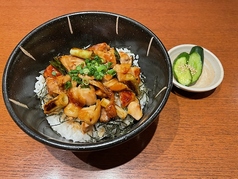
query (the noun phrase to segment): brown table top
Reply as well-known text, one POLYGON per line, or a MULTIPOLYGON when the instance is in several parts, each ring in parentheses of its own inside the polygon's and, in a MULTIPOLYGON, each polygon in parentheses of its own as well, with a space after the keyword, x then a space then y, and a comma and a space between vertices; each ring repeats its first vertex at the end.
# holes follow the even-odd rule
POLYGON ((168 50, 177 45, 187 43, 200 45, 212 51, 220 60, 223 65, 225 75, 222 84, 213 91, 201 94, 184 93, 176 89, 172 92, 166 105, 156 121, 144 132, 129 142, 108 150, 88 153, 75 153, 48 147, 34 140, 17 127, 9 115, 2 98, 0 102, 0 108, 2 116, 0 120, 0 174, 1 178, 101 178, 105 179, 118 178, 189 178, 193 177, 198 178, 238 178, 238 119, 237 115, 238 103, 238 84, 236 80, 238 76, 238 47, 237 42, 238 30, 238 1, 234 0, 201 0, 197 1, 177 0, 163 1, 159 0, 101 1, 97 0, 85 1, 72 0, 66 1, 46 1, 12 0, 2 2, 0 6, 0 39, 1 45, 0 62, 0 72, 2 77, 6 61, 13 49, 22 38, 33 29, 44 22, 61 15, 79 11, 96 10, 114 12, 130 17, 142 23, 154 32, 162 41, 168 50))

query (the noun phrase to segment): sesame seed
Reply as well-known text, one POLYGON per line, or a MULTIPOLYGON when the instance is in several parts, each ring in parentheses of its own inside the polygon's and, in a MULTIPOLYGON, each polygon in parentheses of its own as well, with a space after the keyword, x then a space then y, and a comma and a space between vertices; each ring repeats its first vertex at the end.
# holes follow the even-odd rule
POLYGON ((197 70, 193 67, 187 64, 183 64, 185 65, 181 65, 180 64, 179 69, 183 72, 188 69, 189 69, 192 75, 195 75, 197 72, 197 70))

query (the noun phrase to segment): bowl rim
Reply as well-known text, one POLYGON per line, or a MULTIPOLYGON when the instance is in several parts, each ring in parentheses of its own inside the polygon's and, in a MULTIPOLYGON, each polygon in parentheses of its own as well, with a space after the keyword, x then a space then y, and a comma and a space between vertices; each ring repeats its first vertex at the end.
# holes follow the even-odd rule
MULTIPOLYGON (((204 53, 206 53, 210 55, 217 64, 220 78, 212 85, 207 87, 200 87, 202 88, 190 86, 185 86, 177 82, 175 78, 173 76, 173 84, 177 87, 183 90, 190 92, 205 92, 210 91, 214 89, 219 86, 222 82, 224 77, 224 70, 222 64, 216 55, 212 52, 206 48, 202 46, 200 46, 204 49, 204 53)), ((171 61, 171 65, 172 64, 173 60, 171 57, 171 53, 182 48, 187 48, 191 49, 193 46, 197 46, 194 44, 180 44, 176 46, 175 46, 170 49, 169 49, 168 53, 170 57, 171 61)), ((209 60, 208 58, 207 60, 209 60)))
POLYGON ((78 151, 91 151, 100 150, 112 147, 120 144, 134 137, 140 133, 148 127, 155 119, 159 114, 164 107, 169 97, 173 85, 172 76, 173 78, 172 71, 172 67, 169 55, 165 47, 159 38, 148 28, 144 25, 137 21, 129 17, 115 13, 111 12, 101 11, 80 11, 78 12, 74 12, 58 16, 47 21, 38 26, 31 31, 26 35, 20 41, 13 50, 10 55, 8 59, 3 73, 2 86, 2 92, 5 104, 9 113, 11 117, 18 126, 27 134, 38 141, 44 144, 61 149, 65 150, 78 151), (7 78, 11 64, 14 60, 15 55, 17 50, 21 44, 25 43, 35 32, 43 28, 49 24, 71 16, 86 15, 88 14, 93 15, 106 15, 118 17, 131 22, 133 24, 137 25, 148 33, 159 43, 162 48, 161 49, 165 56, 165 60, 168 65, 169 77, 168 81, 168 85, 164 93, 163 99, 157 108, 150 117, 149 117, 137 128, 129 133, 118 137, 114 139, 101 142, 93 143, 65 143, 61 141, 55 139, 47 138, 47 136, 36 132, 36 130, 33 130, 26 125, 18 117, 14 111, 13 106, 12 108, 12 103, 9 98, 7 91, 7 78))

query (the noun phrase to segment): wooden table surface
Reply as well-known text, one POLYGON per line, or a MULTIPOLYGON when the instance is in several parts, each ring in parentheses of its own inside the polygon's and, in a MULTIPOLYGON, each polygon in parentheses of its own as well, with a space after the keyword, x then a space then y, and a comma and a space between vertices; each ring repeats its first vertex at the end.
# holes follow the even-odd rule
POLYGON ((238 178, 238 119, 237 115, 238 103, 238 47, 238 0, 200 0, 196 1, 178 0, 132 0, 106 1, 92 0, 88 1, 70 0, 54 1, 44 0, 40 1, 20 0, 2 1, 0 7, 0 62, 0 73, 2 77, 5 64, 12 50, 26 34, 39 25, 55 17, 69 13, 79 11, 96 10, 114 12, 130 17, 142 23, 154 32, 163 42, 167 50, 179 44, 190 43, 200 45, 212 51, 220 60, 224 68, 225 75, 222 84, 211 92, 197 94, 193 94, 173 89, 166 105, 156 121, 145 131, 130 141, 114 148, 102 151, 85 153, 76 153, 61 150, 46 146, 34 140, 17 127, 8 113, 1 95, 0 108, 1 112, 0 127, 0 178, 65 178, 110 179, 114 178, 119 179, 134 178, 138 179, 153 178, 238 178))

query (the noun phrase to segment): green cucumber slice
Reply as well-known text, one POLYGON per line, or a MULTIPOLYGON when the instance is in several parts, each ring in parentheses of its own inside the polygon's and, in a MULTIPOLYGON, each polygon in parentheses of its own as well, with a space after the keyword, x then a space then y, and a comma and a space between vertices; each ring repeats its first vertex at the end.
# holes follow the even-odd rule
POLYGON ((188 62, 188 67, 190 70, 192 77, 192 81, 190 85, 195 84, 198 80, 202 73, 203 66, 203 62, 200 55, 198 54, 200 53, 194 52, 191 54, 190 54, 188 62))
POLYGON ((189 86, 192 82, 192 76, 189 68, 187 68, 187 64, 189 59, 189 54, 185 52, 182 52, 182 53, 178 55, 178 57, 174 60, 173 65, 173 71, 175 79, 181 84, 187 86, 189 86))
POLYGON ((202 63, 204 63, 204 51, 202 47, 200 46, 193 46, 195 47, 191 47, 193 48, 191 49, 189 54, 191 55, 192 53, 196 52, 200 55, 202 63))

